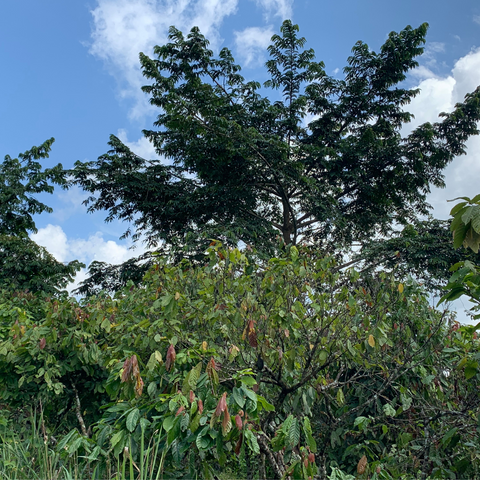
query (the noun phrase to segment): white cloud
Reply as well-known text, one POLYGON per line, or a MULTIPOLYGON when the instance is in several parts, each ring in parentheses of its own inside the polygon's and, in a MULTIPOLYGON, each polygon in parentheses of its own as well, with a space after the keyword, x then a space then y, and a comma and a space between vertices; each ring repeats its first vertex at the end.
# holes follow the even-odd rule
MULTIPOLYGON (((460 59, 455 63, 450 75, 443 77, 437 76, 427 68, 423 67, 417 75, 421 80, 418 86, 422 91, 408 107, 408 111, 414 114, 415 118, 408 126, 408 131, 425 122, 431 122, 442 121, 437 115, 441 112, 451 112, 457 102, 462 102, 466 93, 473 92, 480 82, 480 49, 475 49, 460 59)), ((446 201, 461 196, 467 196, 472 197, 480 193, 480 185, 478 180, 480 176, 480 136, 470 138, 466 143, 467 154, 456 159, 444 170, 446 189, 433 188, 428 198, 429 203, 434 207, 433 214, 436 218, 448 219, 450 210, 456 202, 450 203, 446 201)), ((462 298, 449 305, 452 309, 457 311, 457 319, 463 323, 472 323, 464 310, 470 308, 469 302, 462 298)), ((435 57, 431 54, 428 59, 429 64, 435 64, 435 57)), ((442 47, 436 46, 437 52, 442 52, 442 47)))
POLYGON ((241 60, 246 67, 254 67, 264 63, 266 54, 265 53, 267 48, 274 33, 273 27, 270 25, 265 27, 251 27, 247 28, 242 31, 237 31, 234 33, 235 37, 235 44, 241 60))
POLYGON ((68 262, 76 259, 88 264, 94 260, 102 261, 113 264, 118 264, 123 262, 135 255, 139 255, 138 250, 133 251, 129 249, 129 245, 119 244, 111 240, 105 241, 102 233, 98 232, 90 236, 86 239, 78 238, 73 239, 67 237, 61 226, 49 224, 45 227, 39 229, 37 233, 31 235, 32 240, 44 247, 60 262, 68 262))
MULTIPOLYGON (((444 77, 432 76, 421 81, 418 86, 422 92, 409 105, 408 110, 415 115, 415 119, 408 126, 409 130, 425 122, 434 122, 442 120, 437 116, 441 112, 451 112, 457 102, 462 102, 466 93, 473 92, 480 82, 480 48, 470 52, 455 63, 450 75, 444 77)), ((480 137, 473 137, 466 142, 467 154, 455 159, 444 171, 446 186, 445 190, 434 188, 429 196, 429 201, 434 208, 433 215, 438 218, 448 218, 452 205, 446 201, 461 196, 474 196, 480 192, 480 187, 478 181, 480 177, 480 137)))
POLYGON ((130 113, 132 118, 140 118, 154 110, 149 104, 146 96, 140 88, 147 83, 141 73, 138 57, 140 51, 150 56, 154 46, 167 41, 169 27, 173 25, 185 32, 190 30, 193 26, 198 26, 202 32, 212 43, 214 47, 221 43, 218 30, 225 17, 234 13, 239 0, 97 0, 97 6, 92 11, 93 23, 92 40, 90 51, 93 55, 104 61, 119 83, 121 97, 133 99, 134 105, 130 113))
POLYGON ((267 20, 274 16, 280 17, 282 21, 286 19, 291 19, 293 13, 292 9, 293 5, 293 0, 256 0, 257 5, 261 6, 265 11, 265 16, 267 20))
MULTIPOLYGON (((98 232, 85 239, 79 238, 68 238, 61 226, 48 224, 46 227, 39 229, 37 233, 31 235, 32 240, 44 247, 60 262, 68 262, 76 259, 84 263, 88 266, 93 260, 102 261, 111 264, 120 264, 131 258, 142 254, 145 250, 141 243, 134 251, 130 249, 128 244, 119 244, 111 240, 106 241, 103 237, 102 233, 98 232)), ((69 286, 68 290, 71 291, 78 287, 79 283, 87 278, 87 270, 85 267, 77 274, 73 283, 69 286)))
POLYGON ((419 79, 422 79, 437 78, 437 75, 430 69, 423 65, 421 65, 412 71, 411 70, 411 75, 419 79))
POLYGON ((421 92, 412 101, 408 108, 409 111, 415 115, 415 119, 407 126, 409 130, 414 128, 426 122, 435 122, 439 120, 438 115, 441 112, 451 111, 453 107, 452 96, 456 81, 452 75, 445 78, 430 77, 421 81, 418 86, 421 92))
POLYGON ((480 15, 474 15, 473 20, 476 23, 480 25, 480 15))
POLYGON ((153 145, 147 138, 143 136, 136 141, 132 142, 128 141, 127 132, 125 129, 119 129, 117 133, 117 137, 128 147, 137 155, 147 160, 151 160, 160 158, 157 154, 153 145))
POLYGON ((45 227, 39 229, 37 233, 31 234, 32 240, 44 247, 60 262, 67 262, 75 258, 69 258, 69 249, 67 243, 67 236, 61 227, 57 225, 52 225, 50 224, 45 227))

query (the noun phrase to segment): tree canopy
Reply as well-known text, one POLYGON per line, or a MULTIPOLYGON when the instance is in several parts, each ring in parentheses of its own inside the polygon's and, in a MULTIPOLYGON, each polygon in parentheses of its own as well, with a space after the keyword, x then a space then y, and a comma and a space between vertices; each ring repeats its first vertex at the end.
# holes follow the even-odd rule
POLYGON ((29 232, 37 232, 33 215, 45 212, 52 212, 51 208, 37 198, 35 194, 52 193, 55 185, 65 185, 65 171, 60 163, 52 168, 43 169, 39 161, 47 157, 55 139, 51 138, 38 147, 34 147, 15 158, 6 155, 0 166, 0 287, 18 290, 43 291, 50 294, 57 292, 71 282, 77 271, 84 265, 77 261, 66 264, 59 262, 44 248, 38 245, 29 238, 29 232))
POLYGON ((119 219, 131 221, 133 230, 125 232, 137 239, 143 236, 153 246, 163 241, 172 246, 205 247, 206 238, 220 238, 230 244, 253 244, 261 251, 272 251, 277 235, 287 244, 314 242, 326 252, 391 233, 393 225, 408 223, 429 212, 426 196, 432 186, 444 186, 442 171, 453 158, 465 152, 465 140, 478 133, 480 88, 470 94, 450 113, 440 113, 441 121, 421 125, 403 137, 402 128, 413 118, 406 108, 418 90, 405 88, 407 73, 418 65, 416 58, 423 53, 427 24, 391 33, 377 54, 361 41, 356 43, 344 69, 344 78, 339 79, 326 75, 323 62, 316 62, 313 49, 304 49, 306 40, 298 35, 299 27, 285 20, 280 35, 273 35, 266 67, 271 78, 263 84, 243 79, 229 49, 224 48, 216 58, 208 46, 208 40, 194 27, 186 37, 172 26, 167 45, 154 47, 155 59, 140 53, 143 74, 153 83, 142 88, 160 110, 154 129, 144 131, 144 135, 154 144, 160 160, 142 159, 113 135, 110 139, 111 150, 96 161, 75 164, 73 182, 92 194, 86 202, 90 211, 107 210, 107 220, 119 219))

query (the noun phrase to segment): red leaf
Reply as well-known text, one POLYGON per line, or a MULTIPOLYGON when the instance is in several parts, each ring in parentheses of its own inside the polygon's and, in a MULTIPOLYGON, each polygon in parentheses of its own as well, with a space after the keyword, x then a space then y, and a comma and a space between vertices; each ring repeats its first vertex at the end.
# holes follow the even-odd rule
POLYGON ((184 406, 181 406, 177 411, 175 416, 177 416, 183 412, 185 408, 184 406))
POLYGON ((190 403, 194 403, 193 402, 195 399, 195 395, 193 391, 191 390, 190 389, 189 397, 190 403))
POLYGON ((171 371, 170 370, 173 365, 175 361, 176 355, 175 349, 173 345, 170 345, 167 351, 167 355, 165 365, 167 371, 171 371))
POLYGON ((203 412, 204 406, 203 408, 203 403, 201 399, 199 399, 198 402, 198 410, 200 414, 200 416, 203 412))
POLYGON ((44 337, 40 340, 39 344, 39 348, 43 350, 45 348, 46 344, 46 339, 44 337))
POLYGON ((240 430, 242 430, 243 425, 241 417, 237 414, 235 417, 235 421, 236 427, 240 430))
POLYGON ((312 464, 315 462, 315 455, 313 453, 309 453, 308 457, 308 461, 312 464))
POLYGON ((226 407, 226 398, 227 392, 224 392, 218 403, 216 408, 215 415, 218 417, 220 417, 221 413, 225 411, 226 407))
POLYGON ((235 446, 234 451, 237 455, 238 457, 240 454, 241 448, 243 440, 243 435, 241 435, 235 446))
POLYGON ((231 428, 230 417, 230 415, 228 411, 228 407, 226 407, 225 410, 223 419, 222 424, 222 430, 224 435, 226 435, 231 428), (228 427, 228 431, 227 429, 228 427))

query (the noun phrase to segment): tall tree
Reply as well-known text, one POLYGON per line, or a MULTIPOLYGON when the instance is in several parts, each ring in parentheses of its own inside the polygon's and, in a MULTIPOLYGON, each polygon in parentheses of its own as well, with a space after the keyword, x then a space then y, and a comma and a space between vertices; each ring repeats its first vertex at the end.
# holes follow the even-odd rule
POLYGON ((51 138, 38 147, 34 147, 14 159, 7 154, 0 166, 0 287, 17 290, 43 291, 51 294, 63 289, 73 278, 78 270, 84 265, 77 261, 66 264, 59 262, 44 248, 38 245, 29 238, 29 232, 37 232, 33 215, 53 210, 34 195, 44 193, 53 193, 55 185, 65 185, 65 171, 60 163, 52 168, 43 169, 39 161, 47 157, 55 139, 51 138))
POLYGON ((90 211, 108 210, 107 220, 119 219, 133 222, 134 231, 126 230, 137 239, 143 235, 152 246, 163 240, 172 245, 191 245, 204 248, 206 238, 219 238, 232 244, 242 241, 265 251, 271 250, 278 235, 286 245, 313 241, 326 251, 368 241, 375 235, 388 235, 396 223, 404 224, 429 211, 426 196, 432 186, 444 186, 442 171, 456 156, 465 153, 465 140, 478 133, 480 88, 469 94, 450 114, 441 113, 441 122, 422 124, 405 137, 401 135, 402 127, 413 118, 404 108, 419 91, 403 87, 407 72, 419 65, 415 59, 422 53, 428 24, 391 33, 377 54, 361 41, 356 44, 344 70, 344 79, 332 78, 325 73, 324 63, 315 61, 313 49, 304 49, 305 39, 298 36, 298 26, 286 20, 268 48, 271 58, 266 64, 270 77, 263 87, 281 91, 272 95, 273 101, 264 95, 259 82, 245 81, 228 48, 215 57, 197 27, 186 38, 175 28, 170 28, 169 43, 154 48, 156 59, 140 54, 143 74, 154 83, 143 88, 160 112, 154 130, 145 130, 144 134, 154 145, 161 160, 143 160, 113 135, 110 139, 111 150, 96 161, 75 164, 73 182, 92 194, 86 202, 90 211))

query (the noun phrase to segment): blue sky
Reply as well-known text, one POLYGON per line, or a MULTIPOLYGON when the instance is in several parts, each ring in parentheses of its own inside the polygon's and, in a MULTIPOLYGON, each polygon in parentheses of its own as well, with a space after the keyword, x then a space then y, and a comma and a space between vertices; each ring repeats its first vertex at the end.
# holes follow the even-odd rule
MULTIPOLYGON (((184 31, 197 24, 217 51, 224 46, 231 48, 246 78, 266 80, 264 65, 270 36, 278 32, 283 19, 290 18, 299 25, 308 47, 314 48, 318 60, 324 60, 328 74, 340 76, 354 43, 359 40, 367 42, 372 49, 377 50, 392 30, 398 31, 408 25, 415 27, 424 22, 430 24, 425 55, 420 59, 421 67, 411 74, 407 82, 423 90, 409 109, 417 116, 413 126, 426 121, 435 121, 439 112, 450 109, 480 83, 480 2, 476 0, 403 0, 399 3, 379 0, 90 0, 18 0, 2 3, 0 19, 0 61, 1 155, 9 154, 13 156, 53 136, 56 140, 47 166, 60 163, 70 168, 76 160, 93 160, 108 150, 107 142, 110 134, 116 134, 142 156, 154 157, 153 148, 142 138, 141 130, 151 126, 157 112, 151 108, 140 88, 144 83, 139 69, 138 52, 151 54, 153 45, 165 43, 169 25, 174 25, 184 31)), ((81 204, 84 194, 76 189, 66 192, 60 190, 46 200, 55 213, 42 215, 37 218, 38 234, 33 237, 63 262, 77 258, 87 263, 94 259, 119 263, 133 254, 128 249, 129 243, 118 239, 127 226, 118 223, 104 224, 104 214, 89 215, 81 204)), ((480 139, 469 140, 469 155, 456 160, 446 171, 447 189, 433 192, 430 198, 436 216, 446 218, 450 207, 445 200, 460 195, 474 195, 480 192, 480 139)))

